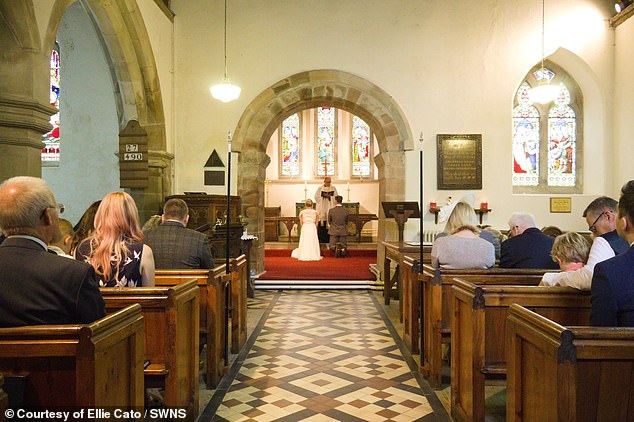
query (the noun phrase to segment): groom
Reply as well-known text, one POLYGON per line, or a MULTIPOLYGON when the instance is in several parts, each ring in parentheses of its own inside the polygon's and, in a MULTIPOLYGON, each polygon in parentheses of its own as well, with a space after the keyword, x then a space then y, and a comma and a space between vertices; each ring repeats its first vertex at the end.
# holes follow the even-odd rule
POLYGON ((341 244, 343 255, 344 257, 347 246, 347 226, 349 215, 347 208, 342 206, 342 196, 337 195, 335 198, 335 206, 329 211, 328 216, 329 229, 328 233, 330 236, 329 247, 334 256, 336 249, 336 244, 341 244))

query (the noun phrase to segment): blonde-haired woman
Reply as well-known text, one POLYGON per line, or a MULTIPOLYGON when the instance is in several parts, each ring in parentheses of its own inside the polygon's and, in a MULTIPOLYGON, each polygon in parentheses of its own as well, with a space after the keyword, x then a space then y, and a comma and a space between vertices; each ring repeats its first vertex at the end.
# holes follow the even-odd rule
POLYGON ((576 232, 567 232, 556 237, 551 251, 551 255, 554 261, 558 263, 562 272, 574 271, 584 266, 588 260, 591 243, 583 236, 576 232))
POLYGON ((432 263, 435 267, 451 269, 484 268, 492 267, 495 263, 495 252, 493 244, 479 237, 480 231, 477 227, 477 217, 472 207, 464 202, 458 202, 448 219, 446 228, 447 236, 438 237, 433 244, 431 253, 432 263))
POLYGON ((112 192, 104 197, 95 215, 95 228, 93 234, 82 242, 75 251, 75 258, 87 262, 94 268, 97 275, 100 279, 100 286, 115 287, 154 286, 154 260, 151 248, 143 243, 143 234, 140 228, 138 212, 136 205, 132 197, 124 192, 112 192))

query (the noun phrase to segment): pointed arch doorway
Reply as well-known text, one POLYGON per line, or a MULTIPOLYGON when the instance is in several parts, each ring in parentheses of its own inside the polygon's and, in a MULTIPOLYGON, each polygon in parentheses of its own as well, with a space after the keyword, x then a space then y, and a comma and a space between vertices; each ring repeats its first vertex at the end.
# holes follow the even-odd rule
MULTIPOLYGON (((327 105, 342 109, 358 116, 370 125, 377 139, 379 152, 374 159, 378 170, 379 189, 378 202, 403 200, 405 193, 405 151, 413 148, 413 142, 409 125, 401 108, 388 93, 376 85, 356 75, 338 70, 313 70, 295 74, 279 81, 262 92, 247 106, 237 125, 233 140, 234 151, 239 152, 237 193, 242 197, 242 214, 248 225, 249 232, 257 235, 259 239, 252 252, 252 257, 257 259, 256 269, 258 273, 264 270, 264 212, 266 168, 271 161, 266 152, 267 145, 273 133, 287 116, 302 110, 327 105)), ((396 231, 396 225, 385 224, 385 219, 380 215, 378 233, 378 240, 384 239, 386 232, 396 231)), ((383 252, 379 247, 380 259, 383 252)))

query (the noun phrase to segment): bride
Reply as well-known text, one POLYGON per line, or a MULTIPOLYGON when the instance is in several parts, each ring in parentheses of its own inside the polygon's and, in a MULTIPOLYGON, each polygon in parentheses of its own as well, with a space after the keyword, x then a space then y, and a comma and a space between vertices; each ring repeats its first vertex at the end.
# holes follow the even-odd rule
POLYGON ((301 232, 299 242, 299 247, 293 250, 291 256, 301 261, 310 261, 321 260, 319 240, 317 234, 317 225, 318 215, 317 211, 313 209, 313 201, 310 199, 306 199, 304 208, 299 215, 299 221, 301 232))

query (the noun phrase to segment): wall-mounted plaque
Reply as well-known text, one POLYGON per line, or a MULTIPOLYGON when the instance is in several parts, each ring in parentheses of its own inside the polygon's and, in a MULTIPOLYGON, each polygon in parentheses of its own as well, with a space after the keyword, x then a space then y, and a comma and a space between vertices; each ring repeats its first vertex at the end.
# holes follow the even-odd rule
POLYGON ((440 190, 465 190, 482 189, 482 136, 478 134, 455 135, 447 134, 437 134, 437 188, 440 190))
POLYGON ((571 197, 550 197, 550 213, 571 213, 571 197))

